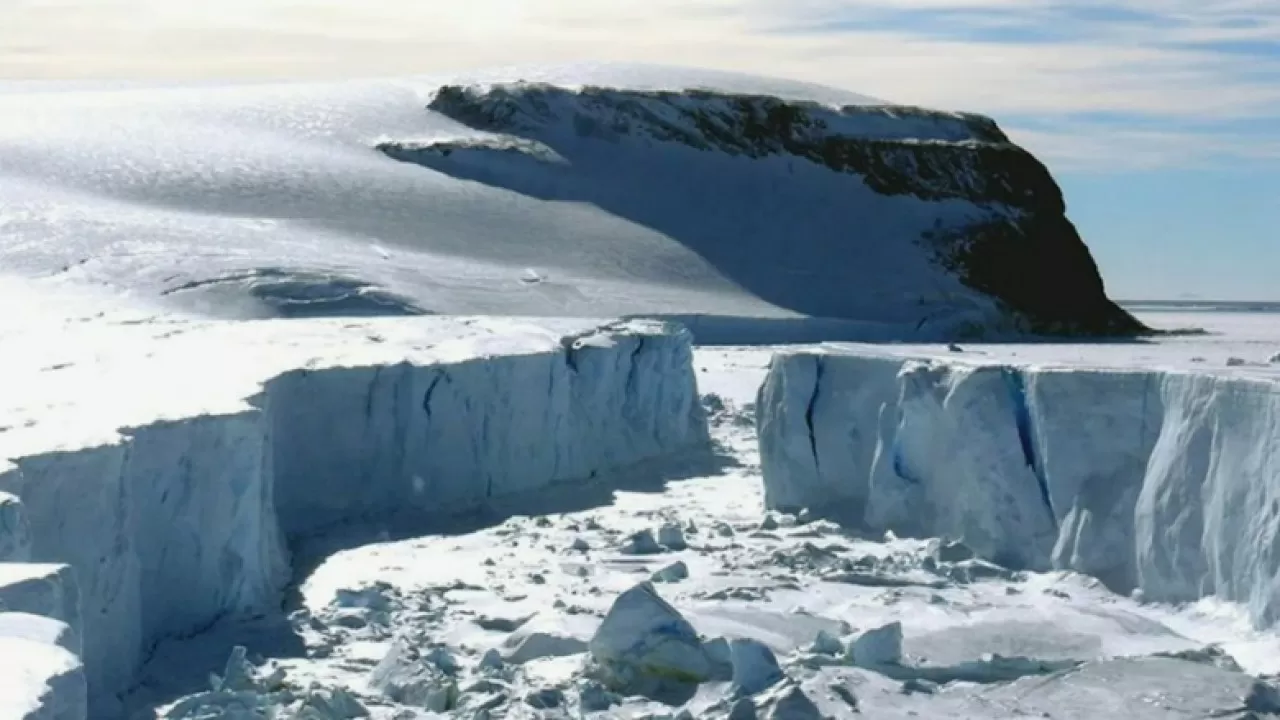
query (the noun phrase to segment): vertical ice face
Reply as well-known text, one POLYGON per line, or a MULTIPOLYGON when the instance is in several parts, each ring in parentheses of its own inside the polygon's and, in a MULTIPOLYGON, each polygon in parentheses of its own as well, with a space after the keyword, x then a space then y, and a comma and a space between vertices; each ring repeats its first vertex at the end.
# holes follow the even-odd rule
POLYGON ((709 437, 697 398, 689 333, 669 326, 631 323, 570 335, 558 344, 542 338, 539 351, 454 353, 457 359, 424 365, 406 362, 285 372, 265 381, 252 409, 155 422, 123 431, 116 442, 91 448, 21 457, 0 479, 0 546, 8 560, 66 563, 62 566, 0 561, 0 599, 7 609, 58 618, 82 635, 85 672, 94 712, 109 712, 112 695, 127 687, 157 640, 198 630, 222 617, 275 608, 290 576, 288 542, 338 525, 397 513, 422 519, 477 508, 492 498, 536 491, 554 483, 590 479, 666 453, 704 447, 709 437))
POLYGON ((1118 592, 1141 588, 1151 600, 1179 602, 1214 595, 1247 605, 1257 624, 1271 625, 1280 617, 1280 386, 1259 380, 1124 370, 1049 370, 957 361, 919 360, 879 353, 784 353, 775 358, 760 394, 758 422, 767 505, 778 509, 820 508, 871 529, 962 538, 984 557, 1017 567, 1070 569, 1097 576, 1118 592))
POLYGON ((1055 532, 1055 519, 1038 480, 1035 459, 1024 436, 1026 410, 1019 382, 1003 367, 951 367, 910 362, 899 371, 896 410, 882 420, 873 464, 865 520, 874 527, 894 528, 903 533, 960 537, 984 556, 1015 567, 1046 568, 1055 532))
POLYGON ((1160 380, 1165 411, 1137 501, 1135 519, 1138 583, 1154 597, 1176 601, 1214 594, 1247 605, 1258 623, 1270 625, 1280 621, 1280 454, 1280 387, 1270 382, 1173 374, 1160 380))
POLYGON ((30 555, 31 533, 25 512, 18 498, 8 493, 0 493, 0 562, 23 562, 28 560, 30 555))
POLYGON ((707 440, 694 385, 688 334, 621 333, 570 341, 562 352, 503 359, 481 358, 432 367, 400 365, 286 373, 267 384, 264 408, 270 431, 276 505, 285 534, 293 536, 317 531, 335 522, 407 508, 427 515, 476 507, 489 499, 537 490, 552 480, 582 479, 707 440))
POLYGON ((1137 586, 1133 513, 1160 426, 1163 403, 1158 380, 1147 372, 1087 372, 1043 370, 1025 373, 1029 414, 1036 419, 1033 439, 1059 527, 1052 560, 1053 567, 1069 568, 1097 577, 1117 591, 1126 592, 1137 586))

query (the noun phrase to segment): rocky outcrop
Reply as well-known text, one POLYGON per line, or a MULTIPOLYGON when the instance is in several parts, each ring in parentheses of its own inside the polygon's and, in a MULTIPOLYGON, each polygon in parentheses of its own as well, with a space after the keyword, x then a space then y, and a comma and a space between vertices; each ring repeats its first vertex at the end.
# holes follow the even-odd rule
MULTIPOLYGON (((1045 166, 1025 150, 1012 143, 993 120, 983 116, 886 105, 828 106, 758 95, 732 95, 708 91, 654 92, 591 87, 571 89, 539 84, 517 83, 502 85, 441 87, 429 108, 474 129, 501 134, 501 150, 509 153, 527 146, 543 161, 567 144, 585 140, 616 144, 630 140, 674 144, 735 157, 803 159, 844 175, 855 175, 881 197, 914 198, 927 205, 909 211, 936 215, 931 228, 909 231, 912 237, 870 237, 859 227, 846 227, 846 242, 914 243, 943 271, 969 288, 1000 302, 1021 330, 1058 335, 1129 335, 1146 331, 1138 321, 1107 298, 1098 269, 1075 228, 1066 217, 1062 193, 1045 166)), ((392 142, 378 148, 398 160, 420 150, 392 142)), ((858 263, 849 263, 847 282, 858 283, 858 263)), ((446 140, 436 150, 445 155, 458 148, 446 140)), ((837 195, 829 203, 847 202, 837 195)))

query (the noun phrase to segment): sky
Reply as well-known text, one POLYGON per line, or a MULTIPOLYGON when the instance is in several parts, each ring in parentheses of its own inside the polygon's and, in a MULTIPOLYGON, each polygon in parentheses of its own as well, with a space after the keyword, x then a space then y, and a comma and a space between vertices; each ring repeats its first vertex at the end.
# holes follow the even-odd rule
POLYGON ((1045 160, 1063 187, 1071 216, 1096 256, 1112 296, 1127 299, 1201 298, 1280 301, 1280 77, 1280 0, 598 0, 0 0, 0 77, 91 79, 315 78, 414 74, 524 63, 587 61, 653 62, 741 71, 829 84, 895 102, 985 113, 996 118, 1012 138, 1045 160))

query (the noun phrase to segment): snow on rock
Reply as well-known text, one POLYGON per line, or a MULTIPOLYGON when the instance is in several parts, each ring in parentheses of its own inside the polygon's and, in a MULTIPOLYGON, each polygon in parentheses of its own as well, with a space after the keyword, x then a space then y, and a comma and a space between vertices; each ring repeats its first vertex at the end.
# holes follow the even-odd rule
POLYGON ((736 638, 730 641, 731 662, 733 668, 732 685, 734 695, 754 695, 763 691, 781 681, 784 675, 776 657, 771 649, 760 641, 748 638, 736 638))
POLYGON ((813 653, 819 655, 839 656, 845 652, 845 647, 841 640, 825 630, 820 630, 817 634, 809 649, 813 653))
POLYGON ((918 293, 917 320, 924 325, 940 313, 982 324, 981 298, 995 299, 1003 312, 1042 332, 1133 333, 1142 325, 1108 300, 1090 255, 1066 216, 1061 193, 1043 164, 1014 144, 989 117, 901 106, 856 104, 839 107, 767 96, 696 90, 677 92, 516 82, 442 86, 429 105, 431 111, 488 134, 478 141, 383 142, 377 147, 389 156, 454 175, 548 199, 582 199, 678 236, 749 289, 761 289, 786 308, 811 315, 862 320, 882 319, 906 308, 918 293), (627 166, 643 167, 648 188, 687 182, 716 161, 736 161, 733 203, 758 190, 745 175, 765 177, 786 167, 788 185, 811 188, 813 197, 834 196, 860 230, 857 237, 825 224, 832 211, 814 212, 787 244, 761 238, 776 202, 779 217, 804 218, 776 183, 737 218, 702 219, 718 226, 718 232, 691 228, 674 212, 680 201, 649 201, 650 208, 627 205, 593 173, 608 170, 608 184, 625 184, 615 170, 625 157, 627 166), (784 288, 761 275, 797 275, 803 262, 806 282, 784 288), (750 248, 736 264, 713 239, 734 236, 734 253, 750 248), (929 275, 951 287, 952 298, 932 297, 929 275), (668 182, 651 176, 678 159, 683 169, 668 182), (897 287, 885 288, 874 267, 881 262, 897 287))
MULTIPOLYGON (((31 358, 14 358, 13 390, 5 396, 10 430, 0 434, 0 482, 0 526, 12 560, 27 556, 38 563, 0 563, 0 599, 5 609, 62 619, 81 638, 91 697, 99 712, 109 713, 114 695, 127 688, 147 651, 160 639, 201 629, 220 617, 278 609, 281 589, 290 577, 289 545, 336 525, 394 516, 426 529, 432 519, 545 488, 552 483, 590 480, 648 459, 705 447, 708 433, 696 393, 689 333, 660 323, 543 320, 535 324, 480 318, 426 318, 407 320, 130 324, 96 326, 65 348, 42 340, 31 358), (53 360, 59 351, 78 358, 61 365, 53 360)), ((377 593, 341 598, 350 613, 376 613, 377 593)))
POLYGON ((668 583, 678 582, 689 577, 689 570, 687 564, 682 561, 677 561, 662 568, 654 573, 651 579, 653 582, 668 583))
POLYGON ((631 535, 619 550, 622 554, 631 555, 649 555, 661 553, 665 550, 655 539, 653 533, 646 528, 631 535))
POLYGON ((233 649, 221 675, 211 676, 209 690, 187 697, 171 706, 162 716, 168 720, 223 720, 230 718, 249 720, 269 720, 276 717, 293 717, 311 720, 352 720, 370 716, 369 710, 345 688, 323 688, 313 684, 305 689, 290 680, 286 671, 278 666, 267 672, 248 662, 246 649, 241 645, 233 649))
POLYGON ((0 613, 0 637, 25 639, 58 646, 78 655, 81 651, 80 642, 76 633, 67 623, 48 617, 27 613, 6 611, 0 613))
POLYGON ((0 563, 11 562, 25 562, 29 560, 31 539, 31 533, 25 512, 18 498, 8 493, 0 493, 0 563))
POLYGON ((676 610, 659 596, 653 585, 647 582, 636 586, 617 597, 589 645, 590 655, 597 666, 601 680, 616 692, 655 698, 666 698, 693 691, 691 687, 712 678, 712 662, 692 625, 676 610))
POLYGON ((1069 569, 1097 577, 1119 593, 1138 589, 1149 602, 1184 602, 1211 595, 1246 605, 1257 625, 1280 621, 1280 512, 1280 471, 1272 450, 1280 440, 1280 385, 1265 379, 1159 371, 1020 367, 981 359, 931 358, 869 348, 779 353, 760 391, 758 430, 767 506, 777 509, 812 508, 873 530, 926 537, 961 538, 964 548, 945 549, 948 554, 971 552, 1010 568, 1069 569))
POLYGON ((766 720, 826 720, 824 716, 814 702, 799 686, 792 684, 787 684, 776 693, 776 697, 766 698, 765 702, 768 709, 766 716, 766 720))
MULTIPOLYGON (((10 612, 30 614, 52 619, 65 623, 74 637, 83 638, 83 629, 79 589, 71 566, 58 564, 22 563, 0 563, 0 609, 10 612)), ((78 640, 75 651, 79 655, 82 640, 78 640)))
POLYGON ((657 543, 668 549, 677 551, 687 549, 687 543, 683 529, 676 523, 666 523, 659 530, 657 538, 657 543))
POLYGON ((88 715, 88 706, 85 669, 78 657, 70 650, 45 640, 6 636, 0 632, 0 720, 84 720, 88 715))
POLYGON ((387 654, 372 671, 369 681, 370 686, 378 690, 397 703, 438 713, 443 713, 457 708, 459 696, 458 686, 452 676, 456 673, 456 667, 443 667, 430 656, 413 647, 405 638, 399 638, 392 645, 387 654))
POLYGON ((1249 691, 1244 700, 1246 709, 1253 712, 1276 715, 1280 713, 1280 690, 1276 687, 1261 681, 1256 681, 1251 686, 1249 691))
POLYGON ((504 642, 507 653, 501 658, 506 662, 519 665, 539 659, 569 656, 587 652, 588 645, 585 640, 555 629, 539 629, 540 624, 536 618, 510 635, 504 642))

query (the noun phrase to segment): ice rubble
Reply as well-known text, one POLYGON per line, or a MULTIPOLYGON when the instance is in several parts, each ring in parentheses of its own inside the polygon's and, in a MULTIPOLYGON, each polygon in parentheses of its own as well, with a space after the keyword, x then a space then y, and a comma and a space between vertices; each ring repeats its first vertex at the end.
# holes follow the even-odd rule
MULTIPOLYGON (((76 364, 36 357, 28 375, 15 374, 0 450, 13 462, 1 466, 0 514, 0 598, 4 610, 48 616, 66 624, 66 632, 48 633, 60 643, 83 643, 83 667, 67 652, 27 670, 32 679, 5 690, 6 696, 43 698, 31 718, 84 718, 86 682, 94 713, 105 713, 159 639, 196 632, 225 616, 275 608, 290 573, 290 544, 337 523, 396 514, 423 517, 481 507, 490 498, 518 495, 557 482, 584 479, 667 453, 703 446, 708 441, 694 382, 689 333, 660 323, 546 320, 534 324, 488 319, 423 318, 402 320, 122 325, 76 336, 76 364)), ((5 647, 32 639, 0 637, 5 647)))
POLYGON ((1280 621, 1280 386, 1269 380, 1150 370, 1040 368, 956 358, 932 359, 867 348, 864 352, 830 349, 776 355, 759 396, 758 426, 767 504, 774 509, 807 508, 828 512, 876 531, 959 538, 987 559, 1030 569, 1069 569, 1096 576, 1118 591, 1140 590, 1149 601, 1184 602, 1212 595, 1245 605, 1256 623, 1265 627, 1280 621))

